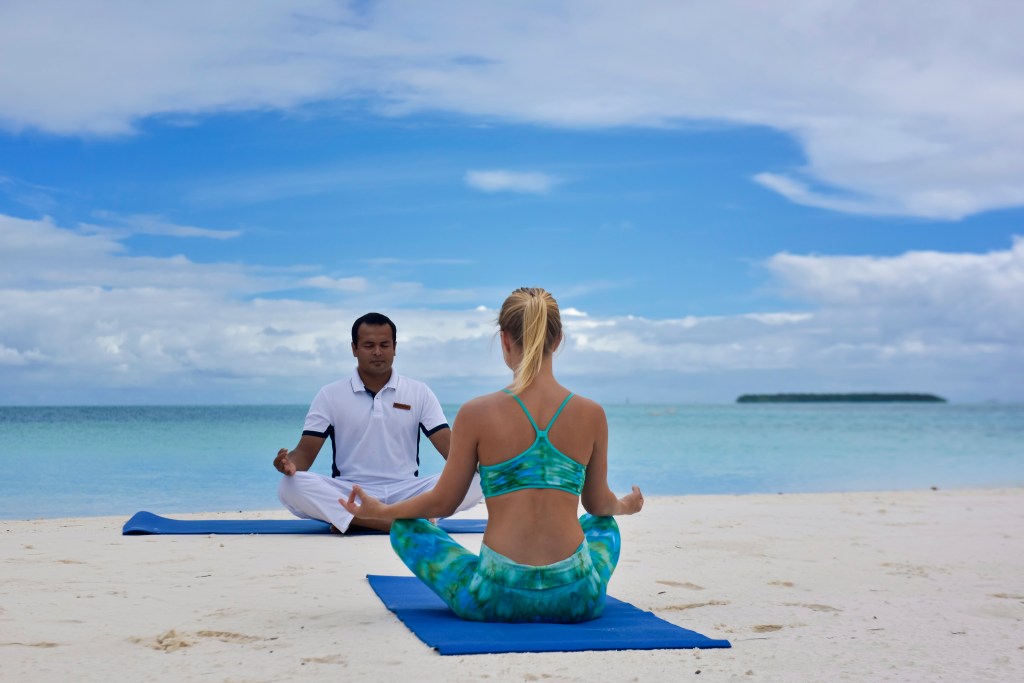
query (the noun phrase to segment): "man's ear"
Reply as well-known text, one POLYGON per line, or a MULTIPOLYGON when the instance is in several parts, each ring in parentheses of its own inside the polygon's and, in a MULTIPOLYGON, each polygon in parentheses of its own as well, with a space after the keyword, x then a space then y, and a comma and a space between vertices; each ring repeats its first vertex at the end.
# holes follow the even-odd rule
POLYGON ((352 354, 354 357, 357 356, 357 346, 355 342, 351 343, 352 354))

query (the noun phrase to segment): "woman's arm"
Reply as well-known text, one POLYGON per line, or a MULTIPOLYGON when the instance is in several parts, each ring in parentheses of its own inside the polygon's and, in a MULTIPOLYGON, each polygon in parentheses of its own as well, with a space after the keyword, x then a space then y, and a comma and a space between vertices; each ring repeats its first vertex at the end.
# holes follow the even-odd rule
POLYGON ((621 498, 616 497, 609 487, 607 481, 607 468, 608 430, 606 416, 600 406, 596 406, 597 412, 595 428, 596 434, 594 448, 587 469, 581 499, 584 509, 589 513, 596 516, 628 515, 641 511, 643 504, 643 497, 638 486, 632 486, 632 492, 621 498))
POLYGON ((417 496, 398 503, 387 505, 365 494, 359 486, 355 486, 348 500, 339 499, 340 504, 357 517, 367 519, 407 519, 444 517, 454 514, 466 496, 477 466, 477 446, 479 429, 471 401, 459 411, 456 420, 456 428, 451 431, 451 442, 445 466, 434 488, 417 496))

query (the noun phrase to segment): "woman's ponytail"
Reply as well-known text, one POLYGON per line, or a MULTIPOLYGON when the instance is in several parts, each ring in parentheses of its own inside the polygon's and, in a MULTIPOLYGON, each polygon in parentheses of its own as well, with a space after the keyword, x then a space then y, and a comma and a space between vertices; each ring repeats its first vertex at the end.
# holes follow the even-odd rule
POLYGON ((542 367, 545 355, 552 352, 556 348, 562 337, 561 321, 557 303, 549 293, 540 288, 521 288, 514 291, 505 301, 499 314, 498 322, 500 329, 511 335, 512 342, 523 349, 522 360, 514 370, 515 376, 512 391, 517 394, 530 385, 542 367))

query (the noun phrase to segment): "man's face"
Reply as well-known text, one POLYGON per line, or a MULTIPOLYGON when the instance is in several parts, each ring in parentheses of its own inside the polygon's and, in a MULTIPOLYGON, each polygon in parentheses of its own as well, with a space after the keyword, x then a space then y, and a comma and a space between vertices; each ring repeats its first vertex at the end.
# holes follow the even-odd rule
POLYGON ((353 344, 353 355, 357 360, 358 369, 362 377, 389 378, 396 352, 390 326, 386 324, 378 325, 369 325, 364 323, 359 326, 357 333, 358 342, 353 344))

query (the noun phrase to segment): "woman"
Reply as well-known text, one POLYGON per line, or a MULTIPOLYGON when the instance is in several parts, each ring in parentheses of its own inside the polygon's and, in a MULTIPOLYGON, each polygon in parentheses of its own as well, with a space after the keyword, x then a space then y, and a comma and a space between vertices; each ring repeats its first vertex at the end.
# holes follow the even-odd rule
POLYGON ((562 387, 553 375, 552 354, 563 339, 559 310, 554 298, 541 288, 519 288, 504 301, 498 320, 503 357, 515 374, 511 388, 473 399, 458 412, 447 462, 434 490, 389 506, 354 488, 349 498, 338 501, 357 518, 392 519, 391 544, 408 567, 464 619, 509 622, 538 621, 570 623, 597 618, 603 610, 607 583, 619 557, 619 531, 612 516, 636 513, 643 507, 640 489, 618 499, 607 485, 607 422, 601 406, 562 387), (488 509, 488 523, 479 556, 467 550, 425 519, 453 514, 478 470, 488 509), (580 500, 589 514, 576 518, 580 500))

